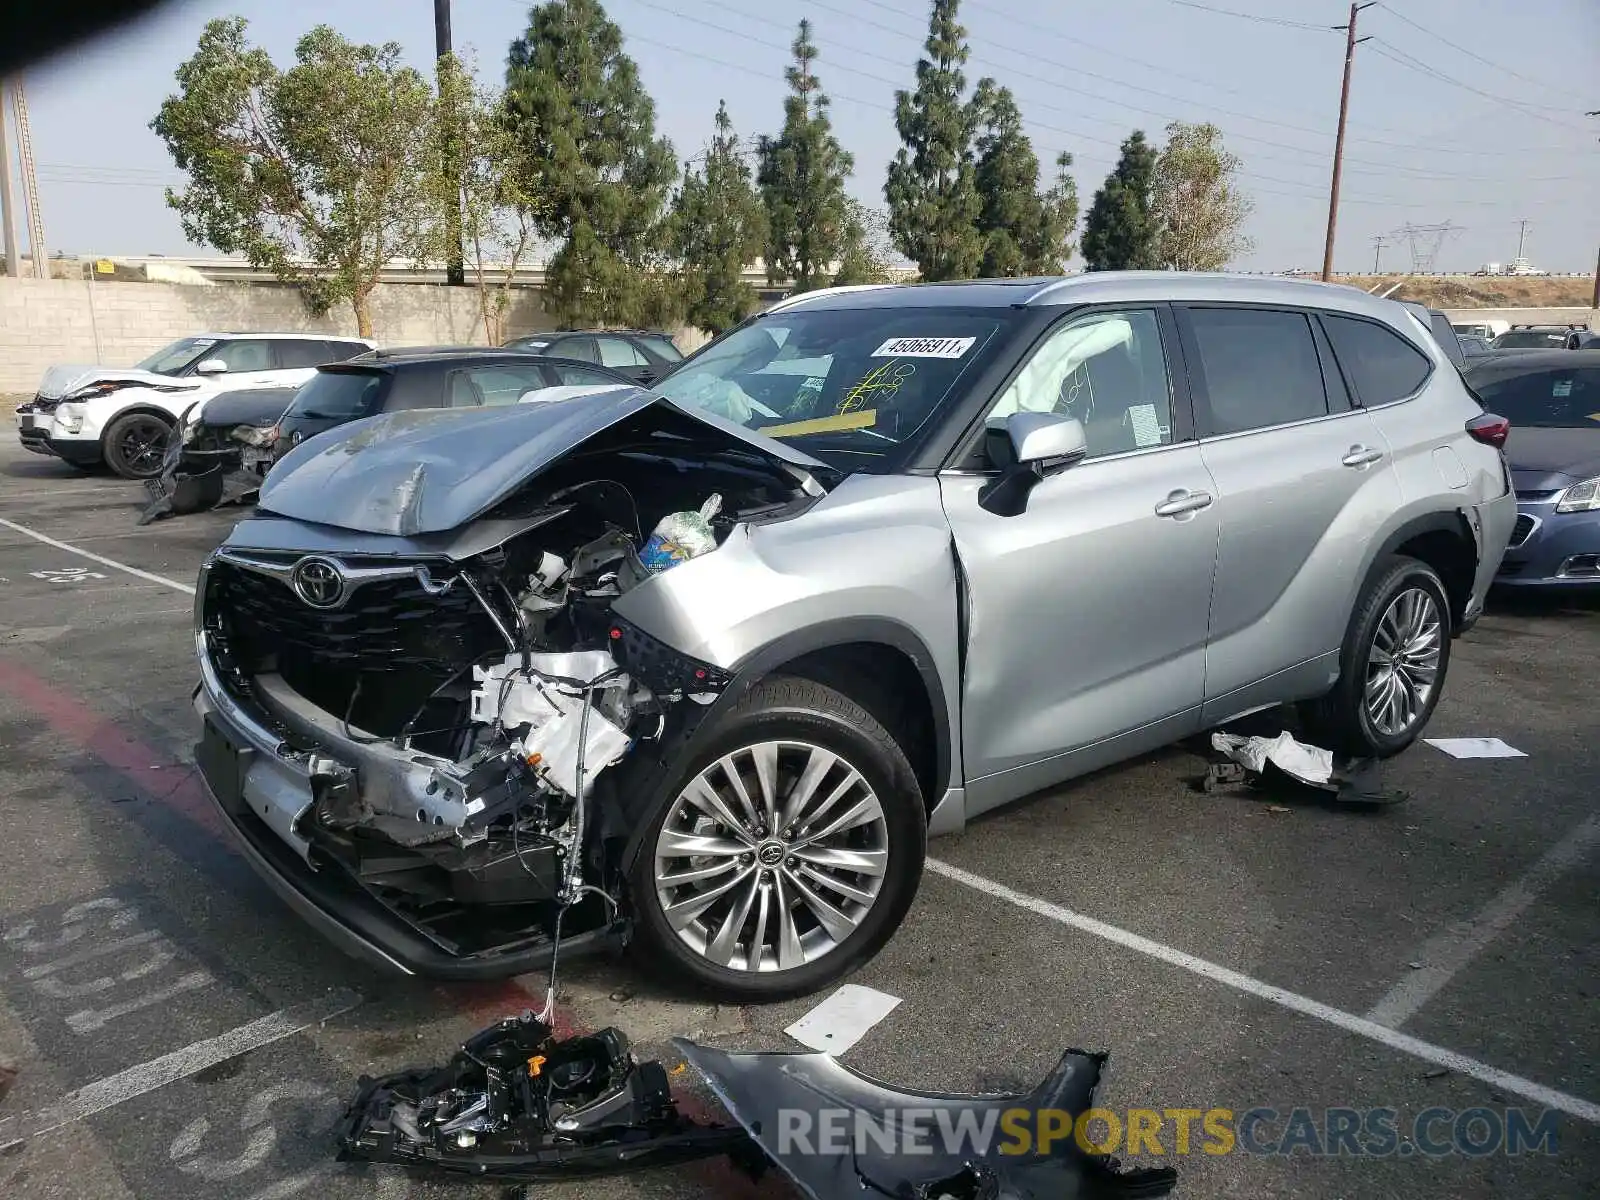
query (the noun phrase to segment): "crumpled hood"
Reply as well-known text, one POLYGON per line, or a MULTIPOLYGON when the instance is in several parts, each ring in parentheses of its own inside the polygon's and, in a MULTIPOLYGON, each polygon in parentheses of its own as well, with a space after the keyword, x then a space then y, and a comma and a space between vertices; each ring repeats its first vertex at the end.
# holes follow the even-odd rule
POLYGON ((451 530, 486 512, 570 452, 620 422, 655 406, 689 417, 725 448, 745 448, 798 468, 828 472, 826 465, 781 443, 714 416, 687 409, 642 389, 621 386, 593 395, 486 409, 400 411, 347 423, 304 441, 276 463, 261 487, 258 508, 290 518, 365 532, 407 537, 451 530))
POLYGON ((1518 491, 1554 491, 1575 482, 1600 475, 1600 424, 1593 428, 1556 428, 1518 427, 1514 422, 1504 450, 1518 491))
POLYGON ((117 368, 86 364, 63 364, 48 368, 42 378, 38 391, 39 397, 47 399, 61 399, 92 383, 108 380, 123 381, 171 390, 200 387, 200 380, 181 379, 132 368, 117 368))
POLYGON ((294 398, 295 389, 291 388, 273 389, 249 389, 222 393, 205 400, 199 412, 199 420, 206 425, 231 427, 242 425, 260 427, 271 426, 281 417, 294 398))

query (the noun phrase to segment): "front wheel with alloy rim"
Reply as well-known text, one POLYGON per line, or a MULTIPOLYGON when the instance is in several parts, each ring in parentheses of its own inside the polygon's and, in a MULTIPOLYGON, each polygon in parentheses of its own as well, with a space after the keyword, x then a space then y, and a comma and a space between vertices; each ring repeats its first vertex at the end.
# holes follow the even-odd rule
POLYGON ((774 678, 759 685, 727 714, 650 815, 630 878, 641 940, 649 952, 699 987, 729 1000, 768 1001, 814 992, 869 960, 895 932, 914 897, 924 864, 925 818, 920 789, 902 748, 873 716, 849 697, 820 683, 798 678, 774 678))
POLYGON ((150 413, 136 412, 118 417, 108 425, 102 439, 102 450, 105 461, 116 474, 126 479, 142 479, 154 477, 162 471, 168 443, 173 434, 172 422, 150 413))
POLYGON ((1341 654, 1341 676, 1333 691, 1310 708, 1312 733, 1336 749, 1358 757, 1386 757, 1404 750, 1421 734, 1438 702, 1449 663, 1452 629, 1449 599, 1439 575, 1423 561, 1404 556, 1393 556, 1375 569, 1356 606, 1341 654))

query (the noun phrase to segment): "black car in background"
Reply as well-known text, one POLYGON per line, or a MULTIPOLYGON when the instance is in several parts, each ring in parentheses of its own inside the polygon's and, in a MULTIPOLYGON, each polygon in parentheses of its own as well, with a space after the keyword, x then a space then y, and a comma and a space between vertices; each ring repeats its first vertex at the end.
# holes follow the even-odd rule
POLYGON ((349 421, 400 410, 440 408, 471 408, 518 403, 527 392, 549 388, 634 386, 634 381, 625 375, 588 362, 534 354, 519 349, 437 348, 422 347, 381 350, 323 368, 301 388, 277 424, 274 459, 307 438, 349 421))
POLYGON ((684 358, 669 334, 659 331, 635 330, 593 330, 544 333, 517 338, 507 344, 507 348, 598 364, 619 372, 641 386, 648 386, 684 358))
POLYGON ((635 385, 627 376, 590 363, 540 356, 517 350, 446 347, 380 350, 318 368, 317 374, 297 389, 259 389, 222 393, 185 413, 170 447, 161 477, 146 482, 152 501, 140 518, 140 525, 168 513, 186 513, 252 498, 273 462, 303 440, 350 421, 403 409, 470 408, 518 403, 530 392, 562 388, 551 395, 572 394, 568 389, 601 389, 635 385))

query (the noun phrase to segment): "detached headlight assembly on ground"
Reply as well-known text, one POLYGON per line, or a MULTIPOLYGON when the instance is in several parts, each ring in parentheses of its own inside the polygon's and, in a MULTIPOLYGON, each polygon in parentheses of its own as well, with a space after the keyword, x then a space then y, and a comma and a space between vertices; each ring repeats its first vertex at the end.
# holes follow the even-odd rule
POLYGON ((1600 477, 1596 477, 1572 485, 1566 489, 1556 507, 1557 513, 1571 513, 1591 511, 1600 511, 1600 477))
POLYGON ((233 428, 228 435, 231 439, 256 448, 266 448, 271 446, 277 441, 278 431, 277 426, 259 427, 240 425, 233 428))
POLYGON ((84 405, 77 403, 68 402, 60 404, 55 412, 56 422, 66 433, 77 433, 82 429, 84 418, 84 405))

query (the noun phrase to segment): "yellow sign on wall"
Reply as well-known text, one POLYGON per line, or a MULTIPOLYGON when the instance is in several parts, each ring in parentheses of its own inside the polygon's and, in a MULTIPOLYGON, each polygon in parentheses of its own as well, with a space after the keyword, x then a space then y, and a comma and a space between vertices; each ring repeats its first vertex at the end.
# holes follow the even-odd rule
POLYGON ((115 271, 115 265, 113 261, 109 260, 97 260, 95 263, 95 272, 105 274, 113 274, 115 271))

